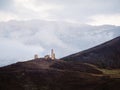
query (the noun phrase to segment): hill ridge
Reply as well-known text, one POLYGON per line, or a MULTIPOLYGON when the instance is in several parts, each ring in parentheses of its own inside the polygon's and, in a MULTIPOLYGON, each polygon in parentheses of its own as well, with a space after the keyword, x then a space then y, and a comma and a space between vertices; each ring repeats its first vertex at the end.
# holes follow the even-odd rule
POLYGON ((117 63, 120 63, 120 50, 119 45, 120 47, 120 36, 118 37, 117 37, 111 40, 99 45, 83 51, 70 55, 67 56, 60 59, 67 61, 75 61, 73 60, 77 61, 91 63, 97 65, 101 66, 99 67, 112 68, 120 68, 120 64, 117 63), (112 63, 114 64, 118 64, 116 65, 108 65, 112 63), (97 60, 97 59, 101 59, 102 60, 97 60), (111 60, 106 60, 109 59, 111 60), (101 63, 98 63, 99 62, 101 63), (104 65, 101 65, 102 64, 104 65))

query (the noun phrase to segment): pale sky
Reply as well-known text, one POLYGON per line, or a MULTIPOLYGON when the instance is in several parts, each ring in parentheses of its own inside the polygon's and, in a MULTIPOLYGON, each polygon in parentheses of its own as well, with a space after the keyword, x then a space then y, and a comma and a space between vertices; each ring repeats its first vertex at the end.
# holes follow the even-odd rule
POLYGON ((0 54, 0 66, 6 65, 20 61, 28 60, 29 59, 33 59, 35 53, 39 55, 39 57, 43 57, 44 55, 49 54, 52 47, 55 51, 57 59, 58 58, 84 50, 100 44, 104 42, 112 39, 120 35, 120 0, 0 0, 0 54))
POLYGON ((74 22, 81 23, 85 23, 95 25, 109 24, 116 25, 120 25, 120 0, 0 0, 0 21, 18 20, 29 20, 33 19, 52 20, 74 22))

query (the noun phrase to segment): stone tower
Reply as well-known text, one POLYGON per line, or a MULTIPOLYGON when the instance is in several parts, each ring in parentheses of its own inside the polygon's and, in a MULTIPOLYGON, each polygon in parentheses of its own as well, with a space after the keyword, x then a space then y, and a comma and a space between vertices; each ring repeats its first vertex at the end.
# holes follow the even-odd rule
POLYGON ((38 59, 38 55, 36 53, 34 56, 34 59, 38 59))
POLYGON ((51 51, 51 59, 54 60, 55 60, 55 54, 53 48, 51 51))

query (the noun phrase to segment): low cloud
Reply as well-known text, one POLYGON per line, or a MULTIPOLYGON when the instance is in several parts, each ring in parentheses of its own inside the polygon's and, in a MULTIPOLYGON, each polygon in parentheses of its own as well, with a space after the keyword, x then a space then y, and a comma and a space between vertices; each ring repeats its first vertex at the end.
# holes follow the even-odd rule
POLYGON ((100 15, 92 16, 90 19, 92 20, 87 24, 96 25, 105 25, 103 24, 115 25, 120 26, 120 14, 116 14, 112 15, 100 15))
POLYGON ((0 38, 1 43, 0 44, 0 51, 1 49, 0 55, 1 53, 0 58, 1 64, 0 65, 6 65, 12 63, 14 63, 18 61, 22 61, 30 59, 32 59, 34 54, 39 53, 44 51, 44 49, 43 48, 39 46, 40 47, 33 45, 25 45, 22 43, 18 41, 10 39, 6 38, 8 39, 4 38, 0 38))
POLYGON ((35 20, 31 20, 29 21, 17 21, 1 22, 0 25, 0 51, 1 49, 0 56, 0 61, 2 62, 1 65, 4 65, 19 61, 24 60, 32 59, 34 55, 34 54, 38 54, 41 58, 42 57, 47 54, 49 54, 51 49, 55 49, 57 59, 58 58, 59 58, 73 53, 87 49, 102 43, 120 35, 120 30, 119 32, 120 27, 118 26, 108 25, 98 26, 94 26, 78 24, 63 22, 53 21, 35 20))

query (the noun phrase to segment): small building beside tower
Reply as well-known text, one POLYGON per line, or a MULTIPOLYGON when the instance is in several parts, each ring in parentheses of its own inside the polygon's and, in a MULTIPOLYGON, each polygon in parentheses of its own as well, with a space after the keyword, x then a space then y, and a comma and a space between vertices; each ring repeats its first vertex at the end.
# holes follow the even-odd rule
MULTIPOLYGON (((51 54, 50 55, 46 55, 45 54, 44 59, 49 60, 47 59, 55 60, 56 59, 55 54, 53 49, 51 49, 51 54)), ((34 56, 34 59, 38 59, 38 55, 36 53, 34 56)))

